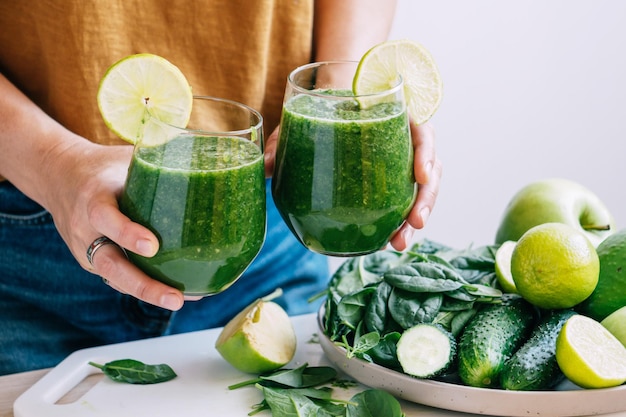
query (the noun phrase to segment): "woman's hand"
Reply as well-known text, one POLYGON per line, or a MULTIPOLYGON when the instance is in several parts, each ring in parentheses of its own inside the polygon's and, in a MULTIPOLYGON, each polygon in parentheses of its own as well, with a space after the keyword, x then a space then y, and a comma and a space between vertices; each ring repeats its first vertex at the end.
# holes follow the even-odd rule
POLYGON ((117 200, 122 191, 132 151, 132 146, 105 146, 93 144, 85 140, 80 143, 53 155, 53 162, 50 162, 50 172, 57 172, 59 180, 46 198, 46 205, 53 217, 57 228, 76 259, 83 268, 102 277, 109 285, 120 292, 129 294, 148 303, 172 310, 177 310, 183 306, 184 297, 181 292, 151 278, 142 272, 128 260, 120 247, 144 256, 153 256, 158 251, 158 240, 150 230, 132 221, 119 211, 117 200), (87 248, 100 236, 106 236, 115 243, 102 245, 94 252, 91 265, 87 258, 87 248))
POLYGON ((390 240, 391 245, 397 250, 404 250, 411 241, 415 229, 423 229, 434 207, 439 191, 439 187, 442 174, 442 164, 436 153, 435 146, 435 134, 433 126, 428 122, 422 125, 411 124, 411 132, 414 149, 414 173, 418 188, 418 194, 415 202, 405 222, 394 236, 390 240))
MULTIPOLYGON (((411 241, 415 229, 422 229, 425 225, 437 199, 442 171, 442 164, 437 156, 435 148, 435 134, 433 126, 429 123, 417 126, 411 122, 411 133, 414 149, 414 174, 418 187, 418 195, 406 221, 390 240, 390 244, 397 250, 404 250, 411 241)), ((265 164, 266 176, 270 178, 273 172, 278 135, 277 127, 266 140, 265 149, 265 164)))

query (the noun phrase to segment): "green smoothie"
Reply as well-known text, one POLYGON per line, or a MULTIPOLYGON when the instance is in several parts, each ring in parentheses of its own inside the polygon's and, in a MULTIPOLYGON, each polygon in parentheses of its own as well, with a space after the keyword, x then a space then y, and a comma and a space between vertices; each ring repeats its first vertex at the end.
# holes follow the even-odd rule
POLYGON ((126 186, 120 202, 120 208, 128 217, 152 230, 160 240, 159 252, 151 259, 128 252, 130 260, 152 277, 179 289, 188 295, 210 295, 224 290, 236 280, 256 256, 264 241, 266 216, 263 156, 261 150, 252 142, 238 137, 180 136, 162 145, 154 147, 136 148, 129 170, 126 186))
MULTIPOLYGON (((361 109, 356 100, 330 100, 319 95, 298 95, 288 100, 284 106, 272 185, 273 198, 286 223, 305 246, 319 253, 341 256, 350 256, 373 252, 384 247, 391 236, 403 222, 413 204, 417 190, 413 173, 413 151, 406 111, 401 103, 389 101, 361 109)), ((324 93, 345 96, 346 92, 332 91, 324 93)))

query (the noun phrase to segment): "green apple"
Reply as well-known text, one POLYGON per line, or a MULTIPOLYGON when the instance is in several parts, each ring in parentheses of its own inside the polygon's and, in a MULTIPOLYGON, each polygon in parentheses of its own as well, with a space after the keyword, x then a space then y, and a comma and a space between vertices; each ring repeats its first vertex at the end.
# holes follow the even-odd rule
POLYGON ((615 226, 613 218, 606 206, 592 191, 577 183, 569 180, 556 178, 538 181, 527 185, 515 194, 506 208, 497 231, 495 241, 500 244, 510 240, 516 241, 529 229, 540 224, 552 222, 564 223, 583 231, 585 235, 596 248, 602 240, 615 232, 615 226))
POLYGON ((608 330, 626 347, 626 305, 611 314, 601 321, 601 324, 608 330))
POLYGON ((258 299, 238 314, 224 327, 217 340, 215 346, 217 350, 225 360, 237 369, 245 373, 259 374, 278 369, 287 364, 294 356, 297 342, 295 332, 290 319, 284 309, 274 302, 263 299, 258 299))

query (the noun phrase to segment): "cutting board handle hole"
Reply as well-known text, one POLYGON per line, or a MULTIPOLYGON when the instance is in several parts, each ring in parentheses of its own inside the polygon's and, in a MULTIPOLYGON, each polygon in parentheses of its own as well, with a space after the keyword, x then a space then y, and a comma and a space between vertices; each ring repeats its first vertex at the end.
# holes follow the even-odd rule
POLYGON ((55 404, 71 404, 79 400, 92 388, 102 380, 105 376, 102 372, 96 372, 88 375, 77 384, 64 395, 55 402, 55 404))

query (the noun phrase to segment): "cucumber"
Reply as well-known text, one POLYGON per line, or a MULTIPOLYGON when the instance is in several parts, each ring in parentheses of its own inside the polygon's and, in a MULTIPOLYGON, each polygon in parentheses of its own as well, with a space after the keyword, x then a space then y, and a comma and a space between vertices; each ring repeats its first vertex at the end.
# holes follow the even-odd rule
POLYGON ((420 323, 404 331, 401 336, 396 346, 396 352, 398 360, 404 372, 409 375, 420 378, 431 378, 440 374, 447 370, 454 361, 456 354, 456 340, 451 333, 439 325, 427 323, 420 323))
POLYGON ((542 390, 552 388, 564 377, 556 361, 556 339, 562 327, 568 318, 576 314, 572 309, 549 311, 533 330, 530 337, 505 364, 500 376, 501 387, 508 390, 542 390))
POLYGON ((534 310, 532 306, 520 297, 513 297, 509 299, 503 299, 502 304, 490 304, 478 312, 467 324, 460 337, 458 357, 458 371, 460 379, 467 385, 475 387, 497 387, 499 382, 499 375, 505 363, 526 339, 534 321, 534 310))

